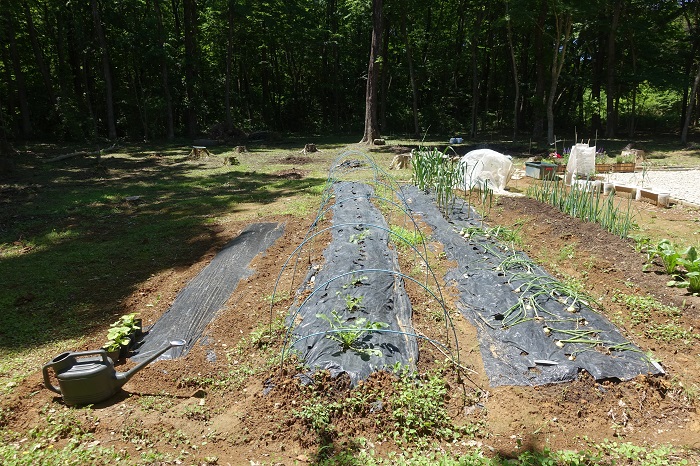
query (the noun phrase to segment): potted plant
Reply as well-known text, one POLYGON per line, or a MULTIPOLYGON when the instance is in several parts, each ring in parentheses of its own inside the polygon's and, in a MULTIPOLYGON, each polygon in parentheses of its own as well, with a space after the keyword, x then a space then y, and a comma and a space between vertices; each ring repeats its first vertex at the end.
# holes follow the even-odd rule
POLYGON ((118 342, 109 340, 101 347, 107 352, 107 356, 115 363, 120 359, 121 353, 121 346, 118 342))
POLYGON ((140 337, 141 327, 141 319, 136 318, 136 313, 131 313, 120 317, 116 322, 110 324, 110 328, 107 333, 107 341, 103 347, 110 355, 114 361, 120 358, 125 358, 131 345, 140 337))
POLYGON ((119 320, 111 325, 111 327, 125 327, 129 329, 127 333, 133 345, 142 335, 142 319, 135 317, 138 315, 135 313, 131 313, 121 316, 119 320))

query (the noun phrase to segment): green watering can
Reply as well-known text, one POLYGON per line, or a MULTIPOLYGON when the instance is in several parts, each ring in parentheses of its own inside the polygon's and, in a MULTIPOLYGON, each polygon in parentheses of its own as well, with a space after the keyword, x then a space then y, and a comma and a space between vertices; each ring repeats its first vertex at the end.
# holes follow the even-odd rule
POLYGON ((133 375, 172 347, 186 345, 186 340, 172 340, 167 345, 157 351, 151 356, 128 371, 121 373, 115 371, 113 363, 104 349, 79 352, 66 352, 59 355, 43 366, 43 374, 45 386, 49 389, 61 395, 66 405, 79 405, 94 404, 108 399, 117 393, 121 388, 133 375), (53 369, 58 380, 59 387, 54 386, 51 382, 49 376, 49 369, 53 369), (87 358, 82 356, 98 355, 87 358))

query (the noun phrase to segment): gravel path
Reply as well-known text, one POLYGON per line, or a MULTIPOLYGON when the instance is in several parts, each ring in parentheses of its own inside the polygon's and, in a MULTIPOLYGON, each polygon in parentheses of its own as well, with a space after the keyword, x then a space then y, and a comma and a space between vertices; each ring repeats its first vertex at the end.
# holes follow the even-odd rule
POLYGON ((696 205, 700 205, 700 169, 694 169, 692 170, 658 170, 642 172, 638 171, 634 173, 616 173, 606 174, 606 181, 610 181, 617 182, 628 185, 650 188, 658 192, 670 192, 671 198, 692 203, 696 205))

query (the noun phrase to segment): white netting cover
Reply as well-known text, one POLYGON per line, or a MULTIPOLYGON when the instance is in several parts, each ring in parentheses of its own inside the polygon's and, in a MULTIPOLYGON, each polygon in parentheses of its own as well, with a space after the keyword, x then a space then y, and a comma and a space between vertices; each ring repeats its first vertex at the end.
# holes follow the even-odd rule
POLYGON ((590 146, 585 143, 577 143, 572 147, 566 171, 566 181, 569 186, 571 184, 573 175, 592 175, 595 171, 595 162, 596 146, 590 146))
POLYGON ((504 191, 514 172, 514 167, 510 157, 496 151, 489 149, 478 149, 469 152, 460 159, 459 169, 463 170, 466 190, 476 186, 480 188, 485 186, 497 192, 504 191))

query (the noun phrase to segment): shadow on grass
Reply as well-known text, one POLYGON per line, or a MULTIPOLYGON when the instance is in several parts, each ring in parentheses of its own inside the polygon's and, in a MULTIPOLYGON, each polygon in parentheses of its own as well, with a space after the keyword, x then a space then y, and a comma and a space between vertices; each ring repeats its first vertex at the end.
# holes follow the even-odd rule
POLYGON ((40 157, 30 155, 19 158, 11 179, 0 180, 0 280, 3 290, 0 294, 0 351, 28 348, 61 339, 78 337, 113 320, 115 315, 126 312, 123 302, 135 289, 161 270, 177 267, 188 267, 229 240, 217 237, 221 230, 215 218, 240 212, 242 203, 263 205, 304 193, 312 194, 327 180, 314 178, 287 179, 264 173, 238 171, 239 167, 220 167, 220 161, 191 161, 181 157, 164 156, 156 150, 106 157, 98 167, 94 158, 79 157, 52 164, 43 164, 40 157))

